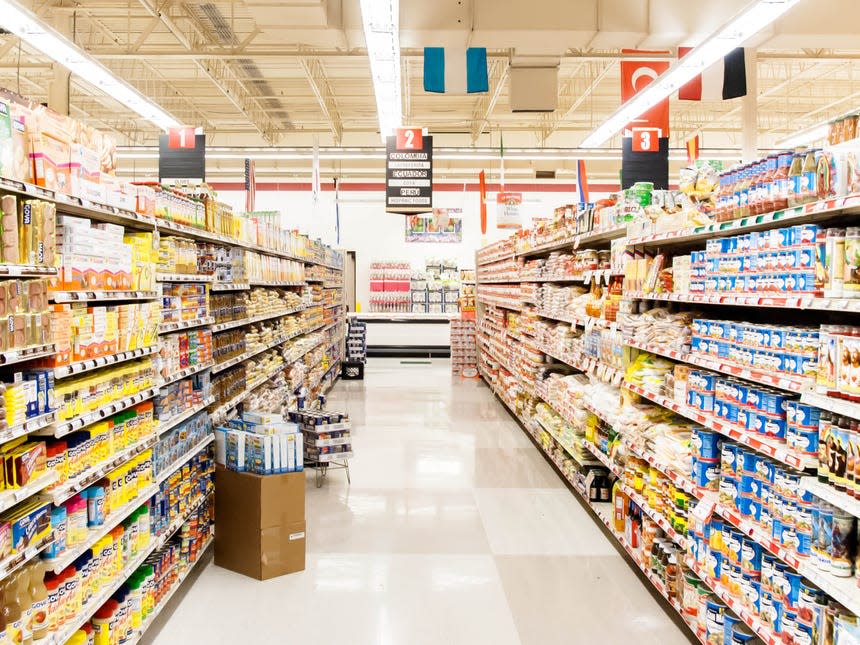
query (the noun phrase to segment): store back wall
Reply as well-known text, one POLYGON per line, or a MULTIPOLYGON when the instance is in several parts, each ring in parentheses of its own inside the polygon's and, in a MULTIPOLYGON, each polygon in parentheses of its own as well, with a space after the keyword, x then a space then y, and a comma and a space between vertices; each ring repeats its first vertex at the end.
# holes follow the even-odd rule
MULTIPOLYGON (((342 191, 339 195, 340 236, 337 232, 334 192, 324 190, 315 203, 311 191, 276 190, 259 190, 256 195, 256 209, 261 211, 276 210, 281 212, 283 225, 301 230, 339 248, 356 252, 356 298, 363 311, 369 311, 369 271, 371 262, 386 260, 409 262, 414 270, 423 269, 427 257, 455 258, 461 268, 475 268, 474 252, 484 244, 498 240, 510 234, 511 230, 498 230, 495 225, 495 203, 488 204, 488 235, 481 240, 478 193, 446 190, 434 192, 434 206, 441 208, 462 209, 463 239, 462 243, 406 243, 405 238, 405 217, 384 212, 384 196, 378 191, 342 191)), ((532 217, 549 218, 557 206, 574 202, 577 198, 572 192, 523 192, 525 225, 530 226, 532 217)), ((245 195, 243 191, 219 190, 218 197, 240 212, 245 209, 245 195)))

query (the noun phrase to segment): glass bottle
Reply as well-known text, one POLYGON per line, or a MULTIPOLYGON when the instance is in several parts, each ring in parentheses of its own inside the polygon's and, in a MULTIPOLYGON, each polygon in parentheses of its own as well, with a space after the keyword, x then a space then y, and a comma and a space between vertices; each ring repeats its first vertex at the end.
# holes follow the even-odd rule
POLYGON ((788 175, 791 181, 788 199, 788 207, 794 207, 803 204, 802 197, 802 178, 805 155, 805 148, 801 148, 793 154, 791 164, 788 175))

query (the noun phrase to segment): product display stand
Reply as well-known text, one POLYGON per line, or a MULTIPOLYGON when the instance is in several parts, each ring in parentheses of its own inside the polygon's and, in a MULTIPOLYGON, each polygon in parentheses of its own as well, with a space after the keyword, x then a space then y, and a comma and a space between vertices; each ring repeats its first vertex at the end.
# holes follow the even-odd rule
POLYGON ((860 612, 860 596, 854 562, 858 518, 856 474, 845 469, 860 442, 850 360, 856 341, 853 294, 846 287, 860 276, 841 267, 856 264, 856 196, 849 195, 780 210, 695 228, 671 228, 678 217, 631 219, 627 226, 584 233, 536 231, 482 248, 477 254, 478 368, 483 378, 548 459, 608 529, 623 550, 702 642, 722 642, 723 632, 755 635, 767 644, 813 642, 826 629, 822 615, 808 608, 832 603, 837 620, 855 621, 860 612), (778 284, 781 276, 790 278, 779 293, 757 293, 746 286, 778 284), (816 292, 810 277, 817 256, 822 280, 816 292), (822 325, 816 309, 829 309, 833 325, 822 325))

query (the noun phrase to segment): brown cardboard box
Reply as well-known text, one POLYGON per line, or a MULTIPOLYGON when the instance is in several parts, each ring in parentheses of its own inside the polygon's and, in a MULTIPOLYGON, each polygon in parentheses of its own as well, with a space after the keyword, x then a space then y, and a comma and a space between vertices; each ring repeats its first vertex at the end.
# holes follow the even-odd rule
POLYGON ((264 476, 247 473, 237 473, 218 465, 216 473, 216 499, 215 564, 250 577, 263 580, 305 569, 305 476, 303 472, 264 476))

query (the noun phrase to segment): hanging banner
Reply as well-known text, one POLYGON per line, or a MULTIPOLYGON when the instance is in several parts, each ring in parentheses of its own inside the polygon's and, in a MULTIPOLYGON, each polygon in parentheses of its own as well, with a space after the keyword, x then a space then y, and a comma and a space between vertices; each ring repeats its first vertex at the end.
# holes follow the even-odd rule
POLYGON ((496 195, 497 213, 497 220, 496 224, 497 228, 506 229, 522 229, 521 213, 522 199, 522 193, 508 192, 501 192, 496 195))
MULTIPOLYGON (((655 188, 668 189, 668 175, 669 99, 667 98, 629 123, 622 134, 622 188, 627 188, 640 181, 652 182, 655 188)), ((621 60, 621 94, 622 102, 626 103, 649 85, 668 69, 670 65, 669 60, 621 60)), ((653 52, 624 49, 621 53, 641 56, 651 54, 665 54, 669 52, 653 52)))
POLYGON ((245 162, 245 171, 244 175, 246 196, 245 209, 246 212, 253 212, 255 209, 256 183, 255 170, 255 160, 246 157, 245 162))
POLYGON ((195 134, 193 128, 180 128, 168 134, 159 135, 159 181, 163 183, 179 183, 183 182, 200 183, 205 182, 205 162, 206 138, 204 134, 195 134))
POLYGON ((315 203, 319 200, 321 187, 320 170, 320 166, 319 147, 317 138, 315 136, 314 140, 312 166, 312 196, 315 203))
POLYGON ((482 235, 485 235, 487 230, 487 203, 486 176, 484 171, 482 170, 479 174, 480 213, 480 226, 482 235))
POLYGON ((402 214, 424 213, 432 211, 432 137, 423 135, 421 128, 405 128, 398 130, 396 135, 387 137, 386 144, 386 212, 402 214))
POLYGON ((462 209, 455 209, 433 209, 433 216, 415 215, 406 217, 406 233, 405 242, 410 243, 462 243, 462 209))
MULTIPOLYGON (((668 69, 671 63, 667 60, 659 61, 621 60, 621 99, 623 104, 629 101, 668 69)), ((669 133, 669 99, 667 98, 629 123, 625 131, 627 137, 627 131, 636 128, 652 128, 660 130, 660 137, 667 137, 669 133)), ((624 49, 621 53, 638 55, 657 54, 664 54, 669 52, 647 52, 624 49)))

